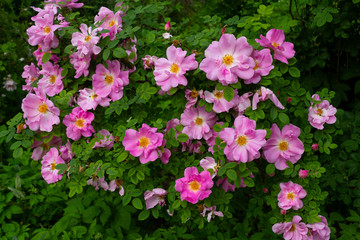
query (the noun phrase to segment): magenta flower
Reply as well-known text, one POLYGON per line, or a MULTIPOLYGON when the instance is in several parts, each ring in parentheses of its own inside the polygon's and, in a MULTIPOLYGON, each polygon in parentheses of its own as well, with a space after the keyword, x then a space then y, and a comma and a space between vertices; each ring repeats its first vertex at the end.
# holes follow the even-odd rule
POLYGON ((237 40, 234 35, 230 34, 223 34, 218 42, 214 40, 205 51, 205 57, 200 64, 200 69, 205 72, 207 78, 213 81, 217 80, 224 85, 233 84, 238 82, 238 77, 242 79, 249 79, 253 77, 254 73, 255 61, 251 56, 253 49, 248 43, 246 37, 241 37, 237 40))
POLYGON ((215 89, 213 92, 205 91, 204 95, 205 101, 209 103, 213 103, 213 111, 217 113, 226 112, 227 112, 236 105, 236 104, 239 100, 239 95, 238 97, 237 89, 235 89, 235 95, 233 99, 229 102, 224 98, 224 90, 219 90, 215 89))
POLYGON ((267 76, 269 73, 274 67, 272 64, 273 60, 269 49, 264 49, 260 51, 254 50, 252 56, 254 58, 255 62, 254 73, 253 77, 249 79, 245 79, 244 82, 246 84, 255 84, 259 82, 260 82, 262 76, 267 76))
POLYGON ((54 105, 51 101, 47 99, 45 94, 43 90, 34 88, 35 93, 29 93, 22 101, 22 105, 21 107, 24 113, 23 117, 25 118, 25 123, 29 126, 30 130, 35 131, 39 130, 49 132, 51 132, 54 124, 59 124, 60 122, 59 116, 60 110, 54 106, 54 105))
POLYGON ((147 124, 143 123, 141 129, 140 127, 139 132, 133 129, 127 129, 125 132, 125 136, 122 142, 124 146, 126 151, 129 151, 132 156, 139 157, 140 163, 144 164, 150 161, 154 161, 159 158, 160 151, 158 147, 162 147, 163 141, 163 133, 157 133, 157 128, 151 128, 147 124))
POLYGON ((321 218, 321 222, 316 223, 312 224, 307 224, 307 226, 311 236, 311 240, 329 240, 331 231, 329 227, 328 226, 327 219, 321 215, 317 216, 321 218))
POLYGON ((203 207, 204 207, 202 212, 201 214, 204 218, 205 216, 207 211, 209 211, 208 215, 207 216, 207 221, 210 222, 211 220, 212 219, 216 217, 214 216, 223 217, 224 217, 223 213, 220 211, 216 211, 216 206, 212 206, 208 208, 204 205, 203 207))
POLYGON ((86 88, 85 89, 79 90, 80 94, 77 100, 77 104, 84 110, 88 110, 92 109, 95 110, 98 105, 105 107, 109 106, 110 104, 111 99, 106 97, 106 98, 101 97, 96 94, 92 89, 86 88))
POLYGON ((98 64, 96 67, 96 73, 92 76, 93 82, 93 89, 97 95, 103 98, 110 97, 114 101, 121 99, 123 95, 123 87, 129 84, 129 71, 120 71, 120 65, 119 61, 115 60, 113 61, 107 60, 108 69, 105 68, 103 64, 98 64))
POLYGON ((51 148, 48 153, 44 156, 42 161, 41 162, 42 165, 41 169, 41 173, 45 181, 49 184, 54 183, 61 180, 63 175, 58 175, 59 170, 55 168, 57 164, 61 164, 66 162, 59 156, 58 150, 55 148, 51 148))
POLYGON ((251 106, 250 96, 254 95, 253 94, 252 92, 248 92, 239 97, 237 102, 236 103, 234 109, 240 114, 238 115, 243 115, 246 109, 251 106))
POLYGON ((165 196, 168 192, 165 190, 161 188, 155 188, 151 191, 145 191, 144 196, 146 207, 147 210, 153 208, 157 205, 164 206, 165 204, 165 196))
POLYGON ((151 69, 155 64, 156 60, 158 60, 158 57, 154 56, 146 55, 143 59, 142 57, 143 63, 143 65, 145 70, 147 69, 151 69))
POLYGON ((71 150, 71 144, 68 139, 66 144, 59 147, 59 151, 61 154, 62 159, 66 161, 70 161, 75 155, 71 150))
POLYGON ((89 29, 86 24, 82 24, 81 23, 80 28, 81 34, 80 32, 76 32, 72 34, 72 38, 71 42, 73 46, 76 46, 80 56, 88 55, 92 55, 93 54, 97 55, 101 52, 101 48, 95 45, 100 41, 100 37, 97 37, 97 33, 102 30, 101 28, 97 28, 93 30, 90 26, 89 29))
POLYGON ((182 50, 181 48, 177 48, 173 46, 168 47, 166 51, 167 58, 159 58, 155 63, 155 68, 154 73, 156 84, 161 87, 162 91, 168 91, 172 88, 181 85, 186 86, 188 82, 184 75, 187 71, 196 69, 198 67, 198 63, 195 59, 195 54, 192 54, 185 58, 187 51, 182 50))
POLYGON ((308 175, 309 170, 306 170, 300 169, 298 174, 300 178, 306 178, 308 175))
POLYGON ((280 186, 281 190, 278 195, 278 205, 281 209, 288 210, 292 208, 292 209, 297 210, 303 207, 303 203, 300 199, 304 198, 307 194, 306 192, 301 185, 294 183, 290 181, 286 183, 280 183, 280 186))
POLYGON ((298 137, 300 136, 300 128, 297 127, 291 124, 284 126, 281 131, 277 125, 273 124, 271 128, 272 134, 268 140, 263 148, 263 153, 266 160, 270 163, 274 163, 276 168, 280 170, 284 170, 284 169, 288 168, 286 161, 289 161, 294 164, 299 160, 304 152, 304 145, 298 137))
POLYGON ((281 234, 283 234, 284 239, 289 240, 308 240, 309 236, 307 235, 308 231, 308 229, 304 222, 300 222, 302 218, 297 215, 293 217, 292 222, 277 223, 273 225, 272 229, 274 233, 281 234))
POLYGON ((188 102, 186 103, 185 108, 190 108, 195 105, 199 97, 203 99, 204 98, 203 91, 204 90, 198 90, 200 91, 186 89, 185 92, 185 96, 188 102))
POLYGON ((195 108, 189 108, 184 110, 184 113, 181 114, 181 123, 184 127, 182 132, 188 135, 190 139, 200 139, 204 137, 204 139, 208 139, 209 138, 211 133, 211 129, 217 120, 217 115, 213 112, 206 112, 205 107, 199 107, 195 108))
POLYGON ((217 174, 220 167, 218 163, 215 162, 214 158, 210 157, 205 157, 204 159, 200 160, 200 166, 205 170, 212 169, 212 178, 214 178, 217 174))
POLYGON ((112 192, 113 192, 117 189, 121 189, 119 191, 119 195, 122 196, 124 196, 124 194, 123 181, 118 179, 117 179, 110 181, 108 190, 112 192))
POLYGON ((201 171, 200 175, 196 167, 187 167, 184 172, 184 177, 176 180, 175 185, 175 190, 180 192, 181 201, 185 200, 191 203, 196 204, 200 200, 207 198, 211 194, 211 190, 210 190, 213 186, 213 182, 210 173, 207 171, 201 171))
POLYGON ((24 72, 22 73, 22 77, 25 78, 26 85, 23 85, 23 90, 28 90, 28 91, 32 90, 31 84, 35 82, 39 77, 40 75, 39 71, 41 71, 34 65, 35 64, 31 62, 31 64, 29 65, 24 66, 24 72))
POLYGON ((246 163, 260 157, 259 149, 266 143, 265 138, 266 134, 266 130, 256 130, 256 122, 244 116, 238 116, 235 120, 234 125, 235 129, 231 128, 226 128, 219 133, 219 137, 225 141, 227 145, 224 150, 224 152, 229 161, 234 161, 246 163))
POLYGON ((277 107, 281 109, 284 109, 284 107, 273 92, 269 89, 262 86, 260 90, 257 90, 253 97, 252 105, 252 109, 255 110, 257 109, 257 105, 260 101, 264 101, 270 99, 275 105, 277 107))
POLYGON ((223 180, 223 178, 219 178, 216 183, 217 187, 218 186, 222 185, 221 186, 224 190, 225 192, 232 191, 234 192, 236 188, 236 186, 232 184, 229 183, 227 178, 226 176, 223 180))
POLYGON ((267 32, 266 37, 262 35, 260 35, 260 39, 255 39, 256 42, 260 43, 261 46, 273 49, 274 51, 274 59, 276 59, 284 63, 288 64, 287 58, 288 59, 292 58, 295 54, 294 47, 293 43, 288 42, 284 42, 285 38, 284 31, 282 30, 276 29, 272 29, 267 32))
POLYGON ((171 25, 169 21, 165 24, 164 29, 166 30, 164 31, 169 31, 171 29, 171 25))
MULTIPOLYGON (((324 125, 325 123, 330 124, 336 123, 336 119, 335 115, 337 111, 337 109, 331 105, 330 105, 329 101, 325 100, 322 101, 323 102, 314 105, 313 102, 309 108, 308 120, 311 125, 316 128, 320 130, 324 129, 324 125)), ((313 94, 312 98, 317 101, 321 101, 318 94, 313 94)))
POLYGON ((43 89, 47 95, 51 97, 61 92, 64 88, 62 80, 64 77, 60 76, 63 69, 58 65, 54 65, 50 62, 46 62, 42 67, 42 70, 39 72, 44 76, 39 80, 38 85, 39 87, 43 88, 43 89))
POLYGON ((45 140, 50 136, 46 136, 42 138, 42 141, 36 141, 38 140, 34 139, 33 145, 30 147, 34 149, 32 154, 31 158, 36 161, 42 158, 48 151, 51 145, 53 147, 58 147, 62 142, 61 138, 59 137, 53 136, 51 140, 46 142, 45 144, 45 140))
POLYGON ((79 107, 75 107, 70 114, 65 116, 63 120, 63 124, 67 127, 66 131, 67 137, 75 141, 79 140, 81 136, 88 137, 90 137, 93 132, 94 134, 94 129, 91 123, 94 119, 94 114, 90 112, 85 111, 79 107))
POLYGON ((98 148, 105 147, 107 149, 111 149, 113 147, 114 141, 114 136, 108 131, 109 130, 103 129, 98 132, 99 133, 104 136, 104 139, 99 141, 100 142, 95 142, 93 148, 98 148))
POLYGON ((315 144, 311 144, 313 145, 311 146, 312 150, 317 151, 319 147, 317 143, 313 143, 315 144))
POLYGON ((101 7, 99 12, 98 15, 96 15, 94 19, 95 23, 99 23, 102 22, 99 28, 106 29, 110 31, 111 32, 103 33, 101 35, 104 39, 106 36, 110 36, 110 40, 112 41, 116 38, 116 34, 122 30, 122 20, 120 16, 121 11, 117 11, 115 14, 109 9, 105 7, 101 7))
POLYGON ((76 76, 75 74, 74 78, 78 78, 82 75, 84 75, 84 77, 88 76, 89 72, 88 68, 89 68, 91 60, 91 57, 88 55, 80 56, 82 55, 78 52, 74 52, 74 53, 70 55, 70 61, 76 71, 76 76))

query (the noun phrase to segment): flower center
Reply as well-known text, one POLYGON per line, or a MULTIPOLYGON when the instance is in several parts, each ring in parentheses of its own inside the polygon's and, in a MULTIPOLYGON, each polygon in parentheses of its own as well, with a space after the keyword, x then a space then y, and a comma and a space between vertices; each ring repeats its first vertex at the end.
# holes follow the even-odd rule
POLYGON ((48 150, 49 149, 49 145, 46 143, 41 143, 41 145, 40 145, 44 150, 48 150))
POLYGON ((223 58, 223 63, 228 66, 232 64, 234 59, 233 58, 231 55, 226 54, 223 58))
POLYGON ((115 182, 117 186, 122 186, 123 184, 123 180, 117 179, 116 178, 115 182))
POLYGON ((323 110, 321 109, 317 109, 316 112, 317 115, 321 116, 323 114, 323 110))
POLYGON ((109 23, 109 27, 111 27, 115 25, 115 21, 113 20, 109 23))
POLYGON ((253 69, 254 71, 258 69, 259 67, 258 63, 259 62, 255 61, 255 67, 253 69))
POLYGON ((203 119, 199 117, 198 116, 195 120, 195 124, 198 125, 202 125, 203 123, 203 119))
POLYGON ((46 26, 44 29, 45 33, 48 34, 49 34, 51 30, 49 26, 46 26))
POLYGON ((194 89, 191 93, 191 97, 194 98, 198 97, 198 92, 195 90, 194 89))
POLYGON ((20 133, 23 129, 24 131, 24 123, 23 125, 22 123, 18 125, 17 128, 17 132, 19 132, 20 133))
POLYGON ((48 108, 46 104, 45 103, 41 104, 38 108, 38 111, 41 113, 46 113, 48 110, 48 108))
POLYGON ((56 164, 54 163, 55 162, 51 163, 50 167, 51 165, 51 170, 55 170, 55 168, 56 164))
POLYGON ((219 91, 216 91, 215 96, 217 99, 221 99, 223 97, 223 93, 219 91))
POLYGON ((272 44, 273 47, 277 48, 279 45, 278 43, 274 42, 272 44))
POLYGON ((93 97, 92 98, 93 100, 97 98, 98 96, 99 95, 95 94, 91 96, 93 97))
POLYGON ((286 151, 288 148, 288 143, 285 141, 281 141, 278 145, 280 150, 282 151, 286 151))
POLYGON ((178 65, 174 63, 173 63, 170 68, 170 72, 177 74, 178 73, 180 69, 178 65))
POLYGON ((246 136, 239 136, 236 141, 240 146, 242 146, 246 144, 247 143, 247 139, 246 136))
POLYGON ((189 186, 190 190, 194 191, 198 191, 199 190, 201 185, 200 185, 198 181, 194 180, 195 181, 190 182, 189 186))
POLYGON ((141 137, 139 141, 139 146, 143 148, 147 147, 150 143, 149 138, 145 137, 141 137))
POLYGON ((293 223, 291 229, 288 231, 292 232, 290 231, 295 231, 296 230, 296 226, 295 223, 293 223))
POLYGON ((88 42, 91 38, 91 36, 86 36, 85 38, 85 42, 88 42))
POLYGON ((287 199, 290 200, 294 200, 295 194, 292 192, 288 192, 286 196, 287 199))
POLYGON ((50 82, 53 84, 55 84, 56 79, 55 75, 51 75, 53 76, 50 76, 50 82))
POLYGON ((84 126, 84 120, 80 118, 81 119, 77 119, 75 123, 75 125, 79 128, 85 127, 84 126))
POLYGON ((105 77, 105 81, 108 85, 109 84, 113 83, 113 77, 110 75, 106 75, 105 77))

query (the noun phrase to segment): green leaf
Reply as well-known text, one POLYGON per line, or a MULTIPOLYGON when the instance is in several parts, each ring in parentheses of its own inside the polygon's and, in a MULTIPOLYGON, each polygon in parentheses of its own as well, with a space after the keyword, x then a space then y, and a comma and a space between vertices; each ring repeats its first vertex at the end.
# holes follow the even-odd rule
POLYGON ((115 48, 113 52, 113 56, 116 58, 123 58, 127 57, 127 55, 126 51, 122 48, 118 47, 119 48, 115 48))
POLYGON ((51 57, 51 53, 50 52, 46 52, 42 57, 42 62, 45 63, 49 61, 51 57))
POLYGON ((300 76, 300 70, 298 68, 294 67, 290 67, 289 69, 289 73, 292 77, 299 78, 300 76))
POLYGON ((110 55, 110 49, 105 49, 103 53, 103 59, 104 61, 108 60, 108 59, 110 55))
POLYGON ((146 40, 145 38, 146 43, 151 43, 155 41, 156 37, 154 33, 150 33, 146 35, 146 40))
POLYGON ((213 127, 213 130, 216 132, 220 132, 222 129, 220 125, 219 124, 215 124, 213 127))
POLYGON ((19 147, 15 149, 13 153, 13 157, 16 159, 21 157, 23 154, 23 148, 19 147))
POLYGON ((234 89, 230 87, 226 87, 224 91, 224 97, 229 103, 234 97, 234 89))
POLYGON ((181 132, 183 130, 184 126, 180 124, 175 127, 176 131, 181 132))
POLYGON ((226 173, 228 177, 228 178, 234 181, 237 179, 237 175, 235 170, 233 169, 229 169, 229 171, 228 169, 226 173))
POLYGON ((0 132, 0 138, 1 138, 7 135, 9 132, 8 130, 4 130, 0 132))
POLYGON ((141 210, 143 207, 141 200, 139 198, 135 198, 132 200, 132 204, 136 209, 141 210))
POLYGON ((177 136, 177 140, 180 142, 186 142, 189 138, 185 133, 181 133, 177 136))
POLYGON ((141 221, 142 221, 148 218, 150 214, 150 211, 146 210, 143 210, 143 212, 142 210, 138 216, 138 220, 141 221))
POLYGON ((289 117, 284 113, 279 113, 279 118, 282 123, 286 125, 290 124, 289 123, 289 117))
POLYGON ((273 164, 268 164, 266 167, 266 174, 270 175, 274 173, 275 171, 275 165, 273 164))
POLYGON ((118 173, 118 172, 115 168, 111 167, 107 169, 106 172, 107 174, 112 175, 117 175, 118 173))
POLYGON ((59 170, 58 175, 60 175, 64 173, 67 169, 67 165, 63 163, 59 164, 56 164, 55 169, 58 169, 59 170))
POLYGON ((110 49, 115 47, 119 42, 119 40, 115 40, 111 41, 108 45, 109 50, 110 49))
POLYGON ((274 108, 271 108, 270 112, 270 116, 271 120, 275 120, 277 118, 278 114, 277 110, 273 107, 274 108))
POLYGON ((117 159, 117 162, 121 162, 125 160, 128 156, 128 152, 126 151, 122 153, 121 153, 117 159))
POLYGON ((17 148, 21 145, 21 141, 17 141, 13 143, 10 147, 11 150, 13 150, 17 148))
POLYGON ((173 209, 176 209, 180 207, 181 203, 181 201, 177 199, 177 201, 176 199, 172 205, 173 209))
POLYGON ((248 178, 245 178, 243 179, 244 183, 247 187, 254 187, 255 185, 255 184, 252 178, 246 177, 248 178))
POLYGON ((205 109, 207 112, 211 112, 213 107, 213 105, 209 103, 206 103, 205 108, 205 109))

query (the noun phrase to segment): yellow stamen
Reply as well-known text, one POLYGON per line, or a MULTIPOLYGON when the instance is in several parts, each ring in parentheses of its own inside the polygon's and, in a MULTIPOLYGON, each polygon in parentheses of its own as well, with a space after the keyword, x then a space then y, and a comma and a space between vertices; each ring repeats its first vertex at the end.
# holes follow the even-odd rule
POLYGON ((198 181, 195 180, 191 182, 190 181, 189 186, 190 190, 194 191, 198 191, 199 190, 201 185, 200 185, 198 181))
POLYGON ((150 142, 149 138, 145 137, 141 137, 139 141, 139 146, 143 148, 147 147, 150 143, 150 142))
POLYGON ((247 143, 247 139, 246 136, 239 136, 236 141, 240 146, 242 146, 246 144, 247 143))
POLYGON ((170 72, 177 74, 178 73, 180 69, 178 65, 174 63, 173 63, 170 68, 170 72))
POLYGON ((286 151, 288 148, 288 143, 285 141, 281 141, 278 145, 279 149, 282 151, 286 151))
POLYGON ((55 75, 51 75, 53 76, 50 76, 50 82, 53 84, 55 84, 56 79, 55 75))
POLYGON ((84 123, 85 121, 84 120, 80 118, 81 119, 77 119, 75 122, 75 125, 79 128, 80 128, 84 127, 84 123))
POLYGON ((56 163, 55 165, 55 163, 51 163, 51 170, 55 170, 56 163))
POLYGON ((113 20, 109 23, 109 27, 111 27, 115 25, 115 21, 113 20))
POLYGON ((198 97, 198 92, 195 90, 194 89, 191 93, 191 97, 194 98, 198 97))
POLYGON ((317 115, 321 116, 323 114, 323 110, 321 109, 317 109, 316 112, 317 115))
POLYGON ((273 43, 272 44, 273 47, 277 48, 279 45, 279 44, 275 42, 273 43))
POLYGON ((198 116, 195 120, 195 124, 198 125, 202 125, 203 123, 203 119, 199 117, 198 116))
POLYGON ((232 64, 234 59, 233 58, 231 55, 226 54, 223 58, 223 63, 228 66, 232 64))
POLYGON ((96 99, 98 96, 99 95, 96 94, 92 95, 92 99, 96 99))
POLYGON ((293 223, 291 229, 288 231, 292 232, 290 231, 295 231, 296 230, 296 226, 295 223, 293 223))
POLYGON ((48 108, 46 104, 45 103, 41 104, 38 108, 38 111, 41 113, 46 113, 48 110, 48 108))
POLYGON ((290 200, 294 200, 295 196, 296 195, 292 192, 288 192, 286 196, 287 199, 290 200))
POLYGON ((217 99, 221 99, 223 97, 223 93, 219 91, 215 91, 217 92, 214 94, 217 99))
POLYGON ((48 34, 49 34, 51 30, 49 26, 46 26, 44 29, 45 33, 48 34))
POLYGON ((254 71, 258 69, 259 67, 258 63, 259 62, 255 61, 255 67, 253 69, 254 71))
POLYGON ((113 77, 110 75, 105 75, 105 81, 108 85, 109 84, 113 83, 113 77))
POLYGON ((91 36, 86 36, 85 38, 85 42, 88 42, 91 38, 91 36))

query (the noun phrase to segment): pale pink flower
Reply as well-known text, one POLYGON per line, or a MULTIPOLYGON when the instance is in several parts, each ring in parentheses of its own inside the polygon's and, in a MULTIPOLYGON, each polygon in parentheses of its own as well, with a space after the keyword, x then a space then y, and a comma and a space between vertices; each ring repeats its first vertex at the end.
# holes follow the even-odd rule
POLYGON ((273 49, 274 51, 274 59, 276 59, 284 63, 288 64, 287 58, 288 59, 292 58, 295 54, 294 48, 294 44, 289 42, 284 42, 285 38, 284 31, 282 30, 276 29, 272 29, 267 32, 266 37, 262 35, 260 35, 260 39, 255 39, 256 42, 260 43, 261 46, 273 49))
POLYGON ((36 141, 38 140, 34 139, 33 145, 30 147, 34 149, 32 154, 31 158, 36 161, 42 158, 48 151, 51 146, 54 147, 58 147, 62 142, 61 138, 59 137, 53 136, 51 140, 49 141, 46 139, 50 137, 48 136, 46 136, 42 138, 42 141, 36 141))
POLYGON ((204 205, 203 207, 204 207, 202 212, 201 214, 204 218, 205 216, 207 211, 209 211, 208 215, 207 216, 207 221, 210 222, 211 220, 212 219, 216 217, 214 216, 223 217, 224 217, 223 213, 220 211, 216 211, 216 206, 213 206, 209 207, 209 208, 204 205))
POLYGON ((117 179, 110 181, 108 190, 112 192, 113 192, 117 189, 121 189, 119 191, 119 195, 122 196, 124 196, 124 192, 123 181, 118 179, 117 179))
POLYGON ((121 46, 124 48, 128 56, 128 61, 133 64, 133 67, 131 68, 126 66, 125 64, 121 65, 121 70, 123 71, 128 70, 130 75, 132 73, 136 70, 136 66, 135 63, 137 60, 137 47, 136 49, 137 41, 136 36, 133 37, 135 38, 128 38, 123 41, 120 45, 121 46))
POLYGON ((146 205, 146 209, 148 210, 155 207, 157 205, 164 206, 165 204, 165 196, 168 192, 165 190, 161 188, 155 188, 151 191, 145 191, 144 196, 145 203, 146 205))
POLYGON ((160 159, 164 164, 167 164, 169 161, 169 157, 170 159, 171 154, 170 150, 165 148, 166 144, 166 140, 164 138, 161 146, 160 149, 159 147, 160 153, 159 151, 160 159))
POLYGON ((51 97, 55 95, 60 93, 63 89, 64 88, 62 80, 64 77, 60 76, 63 69, 58 65, 54 65, 50 62, 46 62, 42 67, 42 70, 39 72, 44 76, 39 80, 38 85, 39 87, 43 88, 43 89, 47 95, 51 97))
POLYGON ((236 105, 236 104, 239 100, 237 89, 233 90, 235 91, 235 94, 233 98, 230 102, 225 99, 224 96, 224 90, 219 90, 215 89, 213 92, 205 91, 204 96, 205 101, 209 103, 213 103, 213 111, 217 113, 227 112, 236 105))
POLYGON ((150 161, 154 161, 159 158, 160 152, 159 147, 162 147, 163 141, 163 133, 157 133, 157 128, 151 128, 147 124, 143 123, 141 129, 140 127, 139 132, 133 129, 127 129, 125 132, 125 136, 122 142, 124 146, 126 151, 129 151, 132 156, 139 157, 140 163, 144 164, 150 161))
POLYGON ((2 87, 4 88, 8 91, 11 92, 15 90, 16 90, 16 86, 17 84, 13 79, 9 78, 5 78, 5 81, 3 83, 4 86, 2 87))
POLYGON ((169 21, 165 24, 164 29, 166 30, 164 31, 169 31, 171 29, 171 25, 169 21))
POLYGON ((120 14, 119 15, 120 17, 124 17, 126 15, 126 11, 130 8, 129 7, 128 5, 124 5, 123 2, 119 2, 115 4, 115 10, 119 10, 120 14))
POLYGON ((329 227, 328 226, 327 219, 324 217, 320 215, 317 216, 321 218, 321 222, 319 222, 311 224, 307 224, 307 226, 311 236, 310 240, 329 240, 331 231, 329 227))
POLYGON ((219 133, 219 137, 225 141, 227 145, 224 150, 225 155, 229 161, 234 161, 246 163, 260 157, 260 148, 266 143, 265 138, 266 134, 266 130, 261 130, 263 129, 256 130, 256 122, 244 116, 238 116, 235 120, 234 125, 235 129, 231 128, 226 128, 219 133))
POLYGON ((308 175, 309 170, 306 170, 300 169, 298 174, 300 178, 306 178, 308 175))
POLYGON ((200 149, 202 145, 203 145, 201 141, 197 141, 193 142, 193 141, 189 139, 185 142, 181 143, 182 145, 182 152, 188 151, 186 152, 191 153, 202 153, 200 149))
POLYGON ((75 141, 79 140, 82 136, 86 137, 90 137, 94 131, 94 129, 91 123, 94 119, 94 114, 90 112, 85 111, 79 107, 75 107, 70 114, 65 116, 63 120, 63 124, 67 127, 66 132, 67 137, 75 141))
POLYGON ((98 55, 102 49, 99 47, 95 45, 99 42, 100 37, 97 37, 97 33, 102 30, 101 28, 97 28, 93 30, 90 26, 89 29, 86 24, 82 24, 81 23, 80 28, 81 34, 80 32, 76 32, 72 34, 72 37, 71 42, 73 46, 76 46, 80 56, 88 55, 92 55, 93 54, 98 55))
POLYGON ((98 15, 96 15, 94 19, 95 23, 99 23, 102 22, 100 26, 99 25, 100 28, 109 30, 111 32, 103 33, 101 35, 104 39, 106 36, 110 36, 110 40, 112 41, 116 38, 116 34, 122 30, 122 20, 120 16, 121 11, 117 11, 114 15, 114 12, 109 9, 105 7, 101 7, 99 11, 98 15))
MULTIPOLYGON (((36 59, 38 63, 36 64, 39 66, 45 64, 42 61, 42 59, 43 55, 47 52, 42 52, 40 44, 37 49, 33 53, 33 55, 36 59)), ((52 63, 57 63, 60 59, 59 57, 54 54, 50 51, 46 51, 50 53, 51 53, 50 61, 54 62, 52 63)))
POLYGON ((59 151, 61 154, 62 159, 64 159, 66 161, 70 161, 75 155, 71 150, 71 144, 68 139, 66 144, 59 147, 59 151))
POLYGON ((263 153, 266 160, 270 163, 274 163, 277 169, 282 170, 288 168, 286 161, 289 161, 294 164, 299 160, 304 152, 304 146, 302 142, 299 138, 301 129, 291 124, 284 126, 281 131, 277 125, 274 123, 270 129, 272 132, 271 136, 268 140, 263 148, 263 153))
POLYGON ((164 33, 162 34, 163 38, 168 40, 169 39, 173 36, 171 34, 166 32, 167 33, 164 33))
POLYGON ((217 187, 218 186, 222 185, 221 186, 224 190, 225 192, 232 191, 234 192, 236 188, 236 186, 232 184, 230 184, 226 176, 225 178, 224 178, 219 178, 216 183, 217 187))
POLYGON ((219 41, 213 41, 205 51, 205 57, 200 64, 200 69, 205 72, 207 78, 213 81, 218 80, 222 85, 234 84, 238 82, 238 78, 245 79, 250 79, 254 74, 255 61, 251 56, 253 49, 253 47, 248 44, 246 37, 241 37, 237 40, 234 35, 230 34, 223 34, 219 41))
POLYGON ((110 149, 113 147, 114 141, 114 137, 108 130, 104 129, 101 130, 97 132, 104 136, 104 139, 99 141, 100 142, 95 142, 95 146, 94 144, 93 148, 99 148, 104 147, 109 150, 110 149))
MULTIPOLYGON (((329 101, 325 100, 322 100, 322 102, 317 104, 312 103, 310 107, 309 106, 308 120, 311 125, 316 128, 320 130, 324 129, 324 125, 325 123, 330 124, 336 123, 336 119, 335 115, 337 111, 337 109, 331 105, 330 105, 329 101)), ((312 98, 317 101, 321 101, 318 95, 314 94, 312 98)))
POLYGON ((154 56, 146 55, 143 59, 142 57, 144 69, 151 69, 155 64, 156 60, 158 60, 158 57, 154 56))
POLYGON ((78 78, 82 75, 84 75, 84 77, 88 76, 89 72, 88 68, 89 68, 91 60, 91 57, 88 55, 80 56, 82 55, 78 52, 74 52, 74 53, 70 55, 70 61, 76 71, 76 76, 75 74, 74 78, 78 78))
POLYGON ((283 234, 284 239, 289 240, 308 240, 309 238, 308 234, 308 229, 305 223, 301 222, 300 222, 302 218, 297 215, 293 217, 292 222, 277 223, 273 225, 272 229, 274 233, 281 234, 283 234))
POLYGON ((181 114, 181 123, 184 127, 182 132, 188 135, 190 140, 191 139, 200 139, 204 137, 205 140, 209 138, 211 134, 211 129, 217 120, 217 117, 215 113, 211 111, 212 112, 206 112, 205 107, 198 107, 196 108, 191 108, 185 109, 183 114, 181 114))
POLYGON ((110 104, 111 99, 106 97, 106 98, 101 97, 96 94, 92 89, 86 88, 78 91, 81 93, 77 99, 77 104, 84 110, 88 110, 92 109, 95 110, 98 105, 105 107, 109 106, 110 104))
POLYGON ((30 91, 32 89, 31 84, 35 82, 39 77, 40 75, 39 71, 41 71, 34 65, 35 64, 31 62, 31 64, 29 65, 24 66, 24 72, 22 73, 22 77, 25 78, 26 85, 23 85, 22 89, 30 91))
POLYGON ((24 113, 23 117, 24 117, 26 123, 32 131, 36 131, 40 129, 42 131, 51 132, 54 124, 59 124, 60 122, 59 116, 60 110, 54 106, 53 102, 47 99, 45 94, 42 89, 38 89, 34 88, 35 93, 29 93, 22 101, 22 105, 21 107, 24 113))
POLYGON ((172 88, 181 85, 186 86, 188 82, 184 75, 187 71, 196 69, 198 67, 198 63, 195 59, 195 54, 192 54, 185 58, 187 51, 182 50, 181 48, 177 48, 173 46, 168 47, 166 51, 167 58, 159 58, 155 63, 155 68, 154 73, 156 84, 161 87, 162 91, 168 91, 172 88))
POLYGON ((104 98, 109 97, 114 101, 121 99, 123 95, 123 87, 129 84, 129 71, 120 71, 120 65, 119 61, 115 60, 113 61, 107 60, 108 69, 105 68, 103 64, 97 64, 95 73, 92 77, 93 81, 93 89, 97 95, 104 98))
POLYGON ((253 77, 249 79, 245 79, 244 82, 246 84, 255 84, 259 82, 260 82, 262 76, 267 76, 269 73, 274 67, 272 64, 273 60, 269 49, 264 49, 260 51, 254 50, 252 56, 255 59, 254 75, 253 77))
POLYGON ((307 194, 306 192, 301 185, 294 183, 290 181, 286 183, 280 183, 280 186, 281 190, 278 195, 278 206, 283 209, 286 210, 292 209, 297 210, 303 207, 303 203, 300 199, 304 198, 307 194))
POLYGON ((175 118, 170 120, 166 123, 166 126, 164 130, 163 131, 164 134, 168 135, 169 130, 172 128, 175 130, 176 134, 176 137, 179 133, 180 135, 180 132, 177 132, 175 128, 176 126, 180 124, 180 120, 175 118))
POLYGON ((257 105, 260 101, 264 101, 270 99, 275 105, 277 107, 281 109, 284 109, 284 107, 273 92, 269 89, 262 86, 261 89, 256 91, 253 97, 252 104, 252 109, 255 110, 257 109, 257 105))
POLYGON ((59 170, 55 168, 57 164, 62 164, 66 162, 60 157, 57 149, 55 148, 51 148, 48 153, 44 156, 42 161, 41 162, 42 166, 41 168, 41 172, 42 176, 47 183, 49 184, 54 183, 61 180, 63 175, 64 174, 58 175, 59 170))
POLYGON ((234 109, 240 114, 238 115, 243 115, 246 109, 251 106, 250 96, 254 95, 253 94, 252 92, 247 92, 238 98, 238 100, 235 105, 234 109))
POLYGON ((103 188, 105 191, 109 190, 109 184, 105 181, 105 177, 100 178, 95 174, 91 176, 90 179, 87 180, 87 185, 91 185, 95 187, 95 190, 99 191, 99 187, 103 188))
POLYGON ((185 108, 190 108, 195 105, 199 97, 203 99, 204 98, 203 91, 204 90, 198 90, 200 91, 186 89, 185 92, 185 96, 188 102, 186 103, 185 108))
POLYGON ((196 167, 187 167, 184 172, 184 177, 176 180, 175 185, 175 190, 180 192, 181 201, 185 200, 191 203, 196 204, 200 200, 207 198, 211 194, 211 190, 210 190, 213 186, 213 182, 210 173, 207 171, 201 171, 200 175, 196 167))
POLYGON ((71 10, 73 8, 80 8, 85 4, 81 3, 77 3, 78 0, 65 0, 67 1, 61 0, 46 0, 45 3, 53 3, 63 8, 66 7, 70 9, 71 10))
POLYGON ((214 158, 210 157, 205 157, 204 159, 200 160, 200 166, 205 170, 212 169, 212 178, 213 178, 217 175, 219 168, 220 168, 219 163, 216 163, 214 158))

